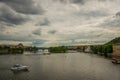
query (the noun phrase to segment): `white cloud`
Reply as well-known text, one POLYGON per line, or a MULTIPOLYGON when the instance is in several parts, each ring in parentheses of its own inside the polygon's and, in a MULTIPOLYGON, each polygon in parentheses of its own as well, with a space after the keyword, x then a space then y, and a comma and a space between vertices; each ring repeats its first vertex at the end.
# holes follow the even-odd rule
MULTIPOLYGON (((119 8, 120 7, 119 3, 120 1, 118 0, 74 0, 76 1, 70 0, 34 0, 34 4, 33 4, 27 0, 26 0, 27 8, 27 9, 32 8, 32 12, 28 10, 26 13, 26 9, 25 7, 22 11, 19 7, 17 11, 16 8, 11 8, 17 3, 11 3, 13 2, 8 3, 4 2, 4 6, 8 6, 7 7, 9 13, 11 9, 13 14, 13 12, 18 15, 17 20, 27 18, 29 19, 26 21, 22 20, 22 24, 16 24, 13 26, 7 24, 14 21, 9 20, 11 19, 15 19, 17 18, 13 16, 7 17, 1 17, 7 19, 5 20, 10 22, 0 23, 3 26, 0 26, 1 31, 2 29, 4 30, 0 32, 0 38, 3 42, 0 41, 0 43, 3 43, 6 39, 9 43, 9 39, 16 43, 17 42, 30 42, 31 45, 44 46, 66 45, 87 44, 101 44, 106 42, 114 38, 119 36, 120 32, 120 30, 119 25, 120 27, 119 21, 120 19, 117 17, 116 19, 116 14, 118 17, 120 11, 119 8), (45 12, 40 13, 38 12, 43 11, 45 12), (34 12, 33 8, 34 10, 35 8, 35 14, 34 12)), ((0 7, 0 11, 4 9, 0 7)), ((21 6, 18 2, 19 6, 21 6)), ((4 20, 2 19, 0 18, 0 20, 4 20)), ((0 3, 3 4, 1 1, 0 3)), ((7 13, 7 12, 8 11, 4 12, 7 13)))

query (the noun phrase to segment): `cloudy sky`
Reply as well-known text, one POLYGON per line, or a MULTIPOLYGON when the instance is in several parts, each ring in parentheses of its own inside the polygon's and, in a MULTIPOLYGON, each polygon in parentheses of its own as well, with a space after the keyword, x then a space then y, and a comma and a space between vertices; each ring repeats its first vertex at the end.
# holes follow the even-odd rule
POLYGON ((23 43, 24 45, 45 46, 45 47, 63 45, 70 45, 91 44, 103 44, 112 39, 119 36, 120 32, 120 0, 0 0, 0 44, 14 44, 23 43))

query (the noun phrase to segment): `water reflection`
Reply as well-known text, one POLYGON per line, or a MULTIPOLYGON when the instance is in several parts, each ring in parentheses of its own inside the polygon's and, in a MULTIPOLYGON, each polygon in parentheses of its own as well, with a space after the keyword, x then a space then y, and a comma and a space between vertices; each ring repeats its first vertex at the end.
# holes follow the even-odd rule
POLYGON ((4 55, 0 56, 0 80, 120 80, 120 65, 116 65, 112 64, 110 60, 96 55, 81 53, 70 53, 68 54, 60 54, 42 55, 4 55), (27 72, 19 72, 15 73, 10 70, 11 66, 18 63, 19 64, 27 65, 30 66, 29 71, 27 72))

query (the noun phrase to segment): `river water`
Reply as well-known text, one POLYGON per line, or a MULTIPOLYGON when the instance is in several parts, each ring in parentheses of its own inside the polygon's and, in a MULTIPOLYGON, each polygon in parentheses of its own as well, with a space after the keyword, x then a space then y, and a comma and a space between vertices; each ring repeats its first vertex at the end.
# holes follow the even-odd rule
POLYGON ((112 64, 110 60, 103 57, 92 54, 80 53, 68 53, 66 54, 60 54, 42 55, 35 55, 31 54, 27 55, 1 55, 0 58, 0 80, 120 80, 120 65, 116 64, 112 64), (29 71, 27 72, 22 72, 14 73, 9 69, 15 64, 21 64, 29 66, 29 71))

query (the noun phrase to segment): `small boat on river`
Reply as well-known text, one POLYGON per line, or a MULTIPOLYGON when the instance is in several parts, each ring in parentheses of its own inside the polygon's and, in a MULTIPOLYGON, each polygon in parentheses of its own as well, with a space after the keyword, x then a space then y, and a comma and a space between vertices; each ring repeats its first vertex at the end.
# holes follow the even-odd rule
POLYGON ((12 68, 11 66, 11 70, 14 71, 28 71, 28 66, 24 66, 19 64, 15 64, 12 68))

